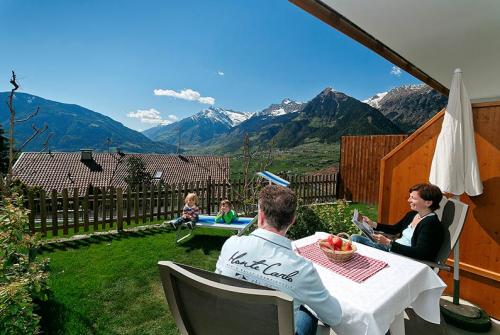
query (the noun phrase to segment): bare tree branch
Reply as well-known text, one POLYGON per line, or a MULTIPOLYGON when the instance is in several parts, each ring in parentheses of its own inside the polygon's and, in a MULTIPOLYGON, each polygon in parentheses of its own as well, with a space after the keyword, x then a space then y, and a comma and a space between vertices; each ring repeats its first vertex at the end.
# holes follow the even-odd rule
POLYGON ((40 107, 38 106, 36 110, 36 111, 29 115, 25 118, 23 119, 15 120, 14 122, 18 123, 27 121, 38 114, 40 107))
POLYGON ((13 104, 13 100, 15 91, 19 88, 19 86, 16 81, 16 76, 14 71, 12 71, 12 77, 9 82, 14 86, 10 93, 8 105, 10 113, 10 119, 9 124, 10 122, 9 135, 9 161, 6 182, 6 187, 9 188, 11 183, 12 177, 12 170, 14 158, 14 132, 15 114, 15 110, 13 104))
POLYGON ((48 125, 46 123, 43 128, 37 128, 33 123, 32 127, 34 131, 32 135, 22 144, 18 150, 18 151, 22 151, 24 147, 28 144, 37 136, 38 136, 44 132, 48 129, 48 125))

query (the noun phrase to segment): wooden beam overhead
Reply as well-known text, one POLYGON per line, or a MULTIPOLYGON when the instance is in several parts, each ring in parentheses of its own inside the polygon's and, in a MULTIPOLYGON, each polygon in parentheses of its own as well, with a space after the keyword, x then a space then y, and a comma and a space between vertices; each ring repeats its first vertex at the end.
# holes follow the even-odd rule
POLYGON ((288 0, 292 3, 313 15, 334 28, 372 50, 389 61, 407 72, 446 96, 449 96, 449 89, 428 75, 394 51, 359 27, 336 11, 329 7, 319 0, 288 0))

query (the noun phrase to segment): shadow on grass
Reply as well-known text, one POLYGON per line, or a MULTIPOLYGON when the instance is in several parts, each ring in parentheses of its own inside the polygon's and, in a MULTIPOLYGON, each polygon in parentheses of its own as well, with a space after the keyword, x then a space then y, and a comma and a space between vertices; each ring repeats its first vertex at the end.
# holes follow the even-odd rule
POLYGON ((57 301, 52 296, 46 301, 37 301, 36 303, 38 307, 37 314, 41 316, 40 324, 42 333, 47 334, 65 334, 65 324, 67 324, 68 320, 76 320, 83 325, 85 329, 90 330, 92 334, 96 333, 92 321, 86 316, 80 313, 76 313, 57 301))
POLYGON ((79 249, 94 244, 110 243, 114 241, 118 241, 131 238, 153 236, 158 234, 169 233, 173 231, 169 228, 163 227, 153 227, 144 230, 132 231, 126 231, 118 233, 110 234, 94 235, 80 239, 70 240, 45 244, 38 249, 38 253, 50 252, 60 250, 79 249))
POLYGON ((206 256, 213 251, 220 251, 224 243, 228 238, 228 236, 204 235, 195 235, 187 241, 178 246, 186 248, 186 252, 190 252, 192 251, 201 249, 206 256))

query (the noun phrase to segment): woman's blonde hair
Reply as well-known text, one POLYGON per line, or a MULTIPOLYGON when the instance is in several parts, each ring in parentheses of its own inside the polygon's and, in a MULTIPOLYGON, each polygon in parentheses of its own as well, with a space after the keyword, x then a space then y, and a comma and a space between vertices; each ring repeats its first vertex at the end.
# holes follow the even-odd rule
POLYGON ((187 203, 191 198, 195 203, 196 204, 197 204, 199 200, 197 195, 195 194, 197 193, 188 193, 185 198, 185 203, 187 203))

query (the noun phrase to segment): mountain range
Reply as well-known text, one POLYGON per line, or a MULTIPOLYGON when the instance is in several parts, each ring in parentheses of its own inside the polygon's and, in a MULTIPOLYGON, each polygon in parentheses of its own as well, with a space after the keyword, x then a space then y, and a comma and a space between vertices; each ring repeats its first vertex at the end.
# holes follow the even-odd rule
MULTIPOLYGON (((38 151, 42 149, 46 136, 52 133, 48 148, 53 151, 76 151, 82 148, 89 148, 99 151, 105 151, 114 146, 128 152, 145 152, 172 153, 176 151, 179 140, 183 149, 194 150, 207 153, 231 153, 240 149, 245 133, 249 136, 251 143, 261 145, 272 141, 277 148, 291 148, 307 142, 331 143, 339 140, 342 135, 396 134, 406 132, 412 132, 446 105, 446 98, 425 85, 413 85, 399 87, 376 95, 362 102, 341 92, 326 88, 308 102, 298 102, 287 98, 260 111, 254 113, 242 112, 213 106, 205 109, 194 115, 174 123, 149 129, 141 133, 130 129, 108 117, 80 106, 52 101, 24 93, 16 93, 14 103, 17 113, 16 118, 21 120, 40 106, 40 113, 27 123, 16 123, 15 133, 18 146, 32 134, 32 122, 41 127, 47 123, 49 130, 26 147, 24 151, 38 151)), ((8 92, 0 93, 0 110, 7 109, 8 92)), ((8 113, 1 113, 0 121, 4 129, 8 129, 8 113)))
POLYGON ((379 109, 381 113, 393 122, 405 132, 410 133, 416 130, 429 119, 446 106, 447 102, 447 97, 434 90, 425 84, 419 85, 407 85, 395 88, 388 92, 378 93, 369 99, 362 101, 375 108, 379 109))
POLYGON ((181 143, 190 145, 202 143, 228 131, 250 117, 252 113, 239 112, 221 108, 211 107, 201 111, 197 114, 168 125, 154 127, 144 131, 143 134, 153 140, 173 145, 178 143, 180 134, 181 137, 181 143))
MULTIPOLYGON (((48 149, 54 151, 77 151, 83 148, 89 148, 99 151, 105 151, 111 148, 118 148, 124 151, 139 153, 147 152, 158 153, 175 153, 176 147, 168 144, 155 142, 141 133, 126 127, 122 124, 108 117, 78 105, 62 103, 45 99, 25 93, 15 93, 13 102, 16 112, 16 119, 20 120, 35 112, 39 106, 39 111, 37 115, 26 122, 15 123, 15 139, 17 147, 21 146, 33 133, 32 124, 41 129, 45 124, 49 127, 44 133, 37 137, 26 146, 22 151, 40 151, 44 147, 44 143, 50 134, 48 149)), ((0 92, 0 122, 4 130, 9 129, 9 114, 7 104, 10 92, 0 92)))

